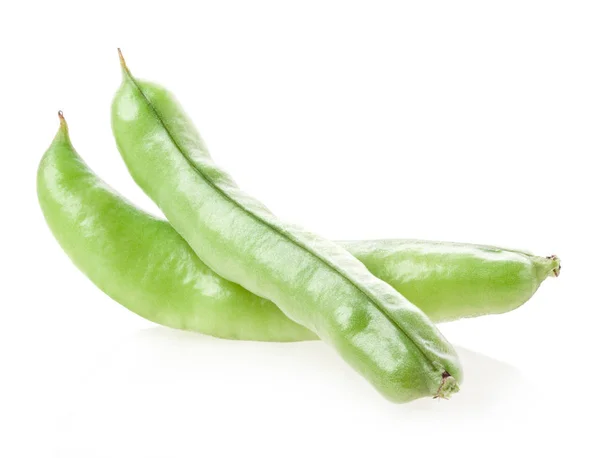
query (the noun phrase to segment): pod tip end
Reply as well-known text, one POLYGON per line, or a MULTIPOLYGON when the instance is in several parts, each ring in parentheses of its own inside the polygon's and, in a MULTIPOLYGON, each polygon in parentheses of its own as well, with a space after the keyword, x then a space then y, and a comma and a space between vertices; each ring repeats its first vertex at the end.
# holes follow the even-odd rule
POLYGON ((58 112, 58 116, 60 124, 60 128, 66 130, 67 128, 67 124, 63 113, 62 110, 59 110, 58 112))
POLYGON ((122 52, 120 48, 117 48, 118 53, 119 57, 120 63, 123 67, 126 67, 126 65, 122 52))
POLYGON ((455 378, 451 376, 447 371, 442 374, 442 382, 439 387, 433 399, 450 399, 451 396, 459 391, 459 387, 458 383, 455 378))
POLYGON ((554 277, 558 277, 560 273, 561 269, 561 265, 560 260, 557 255, 551 255, 546 258, 554 262, 553 263, 552 273, 554 277))
POLYGON ((117 48, 118 53, 121 67, 122 67, 123 71, 129 73, 129 70, 125 61, 124 57, 120 48, 117 48))

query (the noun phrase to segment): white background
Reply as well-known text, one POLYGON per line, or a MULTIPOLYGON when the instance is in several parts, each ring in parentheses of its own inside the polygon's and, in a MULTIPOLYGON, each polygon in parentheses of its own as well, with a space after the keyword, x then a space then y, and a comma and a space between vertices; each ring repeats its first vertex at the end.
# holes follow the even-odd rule
POLYGON ((552 453, 597 457, 599 369, 598 231, 600 91, 600 17, 596 2, 563 1, 445 2, 226 2, 71 2, 8 2, 0 8, 2 166, 0 170, 1 227, 0 354, 0 457, 145 458, 248 456, 542 456, 552 453), (109 105, 121 78, 115 47, 121 46, 135 75, 164 84, 177 94, 204 136, 216 161, 229 170, 240 184, 281 216, 334 239, 409 237, 486 243, 527 249, 542 255, 556 253, 564 260, 561 278, 548 280, 529 304, 510 314, 450 323, 440 327, 461 354, 466 376, 461 392, 448 402, 423 399, 406 405, 389 404, 321 342, 286 344, 232 342, 160 328, 132 314, 102 294, 69 262, 45 225, 35 194, 36 166, 58 127, 56 110, 64 110, 76 149, 100 176, 144 208, 157 211, 128 176, 111 136, 109 105))

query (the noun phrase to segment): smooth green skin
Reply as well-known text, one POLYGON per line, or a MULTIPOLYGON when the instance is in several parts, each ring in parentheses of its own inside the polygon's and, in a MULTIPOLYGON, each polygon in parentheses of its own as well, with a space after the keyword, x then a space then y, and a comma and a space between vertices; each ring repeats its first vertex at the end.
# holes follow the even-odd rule
MULTIPOLYGON (((189 246, 168 223, 142 211, 114 191, 89 169, 71 145, 66 124, 61 117, 61 126, 54 141, 43 157, 38 170, 38 193, 40 205, 50 228, 64 250, 78 267, 102 290, 131 311, 154 322, 170 327, 195 331, 223 338, 271 341, 295 341, 316 339, 316 335, 288 318, 272 303, 220 277, 201 262, 189 246)), ((366 265, 369 270, 391 285, 437 321, 509 311, 527 301, 547 276, 558 272, 558 260, 539 257, 494 247, 452 243, 408 240, 338 242, 366 265)))
POLYGON ((223 338, 257 340, 290 341, 314 339, 316 335, 290 320, 273 304, 220 277, 202 263, 183 239, 166 221, 158 219, 140 210, 120 196, 90 170, 73 148, 69 139, 66 123, 62 119, 60 128, 52 144, 43 157, 38 168, 37 185, 38 199, 48 225, 61 246, 78 268, 88 276, 100 289, 132 311, 154 322, 176 328, 193 330, 223 338))
POLYGON ((343 242, 344 247, 363 263, 376 276, 387 282, 427 314, 436 323, 491 314, 501 314, 518 308, 531 298, 545 278, 558 276, 560 271, 560 261, 557 256, 540 257, 526 252, 491 246, 459 243, 412 240, 380 240, 370 241, 343 242))
POLYGON ((396 403, 428 396, 448 397, 457 390, 463 374, 456 352, 426 315, 389 285, 371 274, 363 264, 337 244, 279 220, 260 203, 242 192, 228 175, 213 163, 202 140, 176 101, 165 89, 153 84, 136 82, 124 66, 124 80, 114 99, 112 113, 113 132, 120 151, 135 181, 157 204, 175 229, 188 243, 201 260, 218 274, 273 302, 292 320, 306 327, 333 346, 344 359, 386 397, 396 403))

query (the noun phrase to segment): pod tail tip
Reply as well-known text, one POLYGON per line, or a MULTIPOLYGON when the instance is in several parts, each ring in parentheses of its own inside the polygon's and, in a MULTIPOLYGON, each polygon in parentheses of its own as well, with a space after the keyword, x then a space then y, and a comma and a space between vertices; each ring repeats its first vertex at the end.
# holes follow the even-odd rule
POLYGON ((447 371, 442 374, 442 382, 433 398, 436 399, 450 399, 451 396, 459 391, 459 387, 458 383, 455 378, 451 376, 447 371))
POLYGON ((59 110, 58 112, 58 116, 60 124, 60 129, 63 130, 67 131, 68 129, 68 127, 62 110, 59 110))
POLYGON ((552 256, 547 256, 547 259, 553 261, 552 276, 557 277, 560 275, 561 267, 560 259, 555 255, 550 255, 552 256))
POLYGON ((124 73, 129 74, 130 74, 130 72, 128 68, 122 52, 121 49, 122 48, 117 48, 118 53, 119 57, 120 64, 122 69, 124 73))

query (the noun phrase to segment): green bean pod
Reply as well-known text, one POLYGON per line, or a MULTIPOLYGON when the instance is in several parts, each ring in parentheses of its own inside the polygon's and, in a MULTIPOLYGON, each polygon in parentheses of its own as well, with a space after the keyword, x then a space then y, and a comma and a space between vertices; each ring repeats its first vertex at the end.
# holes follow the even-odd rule
POLYGON ((367 241, 340 242, 375 275, 387 282, 417 306, 437 323, 484 315, 505 313, 519 307, 531 298, 544 280, 550 276, 557 277, 560 272, 560 261, 556 255, 544 257, 522 251, 483 245, 415 240, 379 240, 367 241))
POLYGON ((66 121, 60 115, 61 125, 51 145, 44 155, 38 168, 37 181, 38 199, 46 221, 56 239, 77 267, 103 291, 115 300, 142 317, 165 326, 196 331, 222 338, 273 341, 294 341, 316 339, 314 333, 290 320, 272 303, 217 275, 202 262, 169 223, 145 213, 123 198, 93 173, 77 153, 70 142, 66 121))
POLYGON ((158 205, 174 228, 188 243, 201 260, 218 274, 273 302, 292 320, 306 327, 335 348, 342 357, 388 399, 398 403, 426 396, 448 397, 457 391, 462 377, 462 371, 456 352, 426 315, 390 286, 370 273, 364 265, 339 245, 278 219, 259 202, 242 192, 228 175, 213 162, 202 140, 172 95, 158 85, 136 81, 123 63, 124 80, 113 101, 112 124, 118 147, 133 178, 158 205))
MULTIPOLYGON (((131 311, 153 322, 174 328, 194 331, 222 338, 284 342, 316 339, 315 334, 286 317, 275 305, 220 277, 203 263, 170 224, 135 207, 93 173, 73 148, 64 118, 60 115, 60 128, 52 144, 39 163, 37 185, 39 202, 51 231, 77 267, 101 290, 131 311)), ((437 322, 486 314, 507 312, 527 301, 546 277, 558 275, 559 263, 555 257, 546 258, 489 246, 412 240, 338 242, 365 264, 370 271, 393 286, 437 322)))

